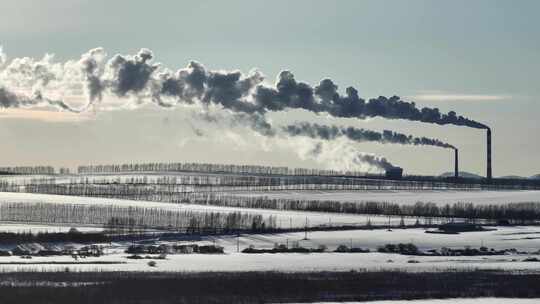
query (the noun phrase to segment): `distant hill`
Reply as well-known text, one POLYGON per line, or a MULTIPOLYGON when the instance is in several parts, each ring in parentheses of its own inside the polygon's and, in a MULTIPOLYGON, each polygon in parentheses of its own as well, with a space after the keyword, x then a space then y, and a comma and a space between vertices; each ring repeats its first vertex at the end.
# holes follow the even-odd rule
POLYGON ((508 179, 527 179, 527 177, 525 177, 514 175, 509 175, 505 176, 502 176, 497 178, 508 179))
POLYGON ((540 174, 535 174, 537 175, 534 175, 530 177, 525 177, 513 175, 503 176, 499 178, 517 179, 540 179, 540 174))
MULTIPOLYGON (((479 175, 468 172, 460 171, 459 174, 460 177, 468 178, 472 178, 481 179, 485 177, 479 175)), ((440 175, 442 177, 452 177, 454 176, 454 172, 446 172, 440 175)))
MULTIPOLYGON (((540 179, 540 174, 537 174, 530 177, 526 177, 514 175, 509 175, 497 177, 495 178, 508 179, 540 179)), ((470 178, 481 179, 485 178, 484 176, 480 176, 480 175, 468 172, 460 171, 460 173, 459 171, 460 177, 466 178, 470 178)), ((442 177, 452 177, 454 176, 454 172, 446 172, 440 175, 442 177)))

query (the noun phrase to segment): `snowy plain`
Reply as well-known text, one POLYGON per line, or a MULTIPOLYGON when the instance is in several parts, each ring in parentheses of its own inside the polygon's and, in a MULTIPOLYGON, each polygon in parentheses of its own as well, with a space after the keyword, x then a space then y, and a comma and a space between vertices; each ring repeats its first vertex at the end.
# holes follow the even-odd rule
POLYGON ((305 191, 255 191, 245 192, 241 191, 230 193, 242 196, 258 196, 279 199, 312 200, 326 200, 350 202, 375 201, 382 202, 389 202, 401 204, 414 204, 417 202, 430 202, 438 204, 468 203, 481 204, 500 204, 524 202, 540 202, 540 191, 536 190, 516 190, 484 191, 472 190, 468 191, 462 190, 443 190, 395 191, 388 190, 368 191, 361 190, 357 191, 318 191, 309 190, 305 191))
MULTIPOLYGON (((213 212, 224 213, 239 212, 255 214, 259 214, 265 217, 274 216, 278 227, 285 228, 294 228, 305 227, 306 223, 310 226, 356 225, 365 225, 368 221, 375 225, 391 225, 396 226, 400 224, 401 218, 397 216, 390 217, 373 215, 342 214, 319 212, 286 211, 263 209, 226 207, 207 205, 164 203, 158 202, 86 197, 68 196, 44 194, 0 192, 0 202, 24 202, 63 204, 100 205, 130 206, 156 208, 167 210, 185 210, 197 212, 213 212)), ((540 191, 418 191, 414 192, 408 191, 359 191, 355 192, 333 191, 311 191, 285 192, 239 192, 234 194, 250 196, 265 196, 273 198, 355 201, 370 201, 393 202, 403 204, 413 204, 419 201, 441 204, 461 202, 471 202, 475 204, 492 204, 515 202, 540 202, 540 191)), ((405 224, 412 224, 416 223, 416 218, 404 218, 405 224)), ((433 223, 437 223, 435 218, 433 223)))
MULTIPOLYGON (((235 252, 238 246, 242 249, 252 246, 256 248, 271 249, 276 244, 291 244, 297 240, 300 246, 308 248, 317 248, 323 245, 332 250, 342 245, 357 247, 374 250, 386 244, 413 243, 421 250, 438 249, 443 247, 452 248, 463 248, 467 246, 478 248, 482 246, 498 250, 514 248, 519 251, 534 252, 540 251, 540 226, 518 226, 516 227, 489 227, 497 230, 456 234, 439 234, 425 233, 426 230, 420 228, 396 229, 389 230, 385 229, 360 230, 322 231, 311 231, 307 233, 308 240, 304 239, 306 235, 305 232, 277 233, 267 234, 242 234, 238 237, 234 235, 210 236, 200 236, 196 235, 183 237, 185 242, 200 242, 214 244, 224 247, 226 252, 235 252)), ((39 232, 47 231, 51 232, 70 230, 69 226, 9 224, 0 224, 0 231, 39 232)), ((100 231, 102 227, 75 227, 81 231, 100 231)), ((121 247, 121 243, 115 247, 121 247)))
MULTIPOLYGON (((116 262, 117 264, 42 265, 30 264, 22 265, 18 263, 60 262, 71 263, 75 260, 69 256, 51 257, 35 257, 29 260, 16 257, 0 257, 0 271, 31 271, 35 270, 54 271, 65 269, 80 271, 93 271, 97 270, 112 271, 186 271, 190 272, 205 271, 336 271, 365 270, 378 271, 382 270, 431 271, 491 269, 521 272, 540 272, 540 262, 524 262, 527 257, 540 258, 540 241, 524 238, 540 234, 540 228, 530 227, 513 227, 492 231, 467 233, 459 235, 449 235, 427 234, 421 229, 398 229, 393 231, 379 230, 368 230, 317 232, 308 233, 308 240, 304 240, 304 233, 263 234, 255 235, 208 237, 194 237, 194 241, 174 242, 181 243, 216 244, 225 248, 225 254, 209 255, 198 254, 168 255, 166 260, 157 260, 157 267, 148 267, 148 259, 136 260, 125 258, 130 255, 123 252, 131 242, 106 244, 105 256, 97 258, 87 258, 79 261, 90 262, 116 262), (247 254, 236 251, 252 246, 256 248, 273 248, 275 243, 292 245, 296 240, 302 247, 317 248, 321 245, 327 245, 329 252, 342 244, 355 247, 368 248, 375 252, 377 247, 386 244, 412 241, 422 250, 445 247, 462 248, 467 245, 478 249, 483 243, 486 247, 501 249, 513 248, 531 253, 496 256, 412 256, 374 252, 368 253, 335 253, 331 252, 306 254, 292 253, 268 254, 247 254), (507 238, 517 238, 508 242, 507 238)), ((156 244, 167 243, 157 240, 156 244)))
MULTIPOLYGON (((65 225, 37 224, 12 223, 0 222, 0 232, 23 233, 46 233, 44 232, 53 233, 67 232, 75 226, 65 225)), ((86 226, 76 226, 76 229, 81 232, 96 232, 103 231, 103 227, 96 226, 92 227, 86 226)))
MULTIPOLYGON (((349 214, 342 214, 318 212, 286 211, 263 209, 226 207, 207 205, 167 203, 144 201, 139 201, 116 199, 84 197, 43 194, 0 192, 0 203, 5 202, 26 203, 74 204, 87 205, 112 205, 122 207, 140 207, 157 208, 165 210, 180 211, 185 210, 199 212, 210 212, 227 213, 238 212, 256 214, 262 215, 263 217, 274 216, 279 227, 286 228, 297 228, 306 226, 306 218, 308 226, 335 225, 364 225, 369 221, 373 224, 384 224, 399 225, 401 218, 399 217, 373 216, 349 214)), ((417 219, 409 218, 404 219, 406 224, 414 224, 417 219)))
MULTIPOLYGON (((522 227, 499 227, 493 231, 463 233, 458 235, 428 234, 422 229, 364 230, 316 232, 308 232, 308 240, 303 240, 305 233, 290 233, 251 235, 212 237, 202 237, 197 243, 211 243, 225 247, 225 255, 169 255, 166 260, 157 260, 157 267, 149 267, 147 259, 139 260, 127 259, 124 250, 130 244, 122 243, 107 244, 106 255, 99 258, 88 258, 83 261, 96 263, 72 265, 74 259, 68 256, 52 257, 35 257, 29 260, 12 257, 0 257, 0 271, 56 271, 68 268, 75 271, 192 271, 336 271, 369 270, 440 271, 450 270, 493 269, 521 272, 540 272, 540 262, 523 262, 529 256, 540 258, 539 254, 531 254, 540 250, 540 227, 526 226, 522 227), (423 257, 378 253, 323 253, 301 254, 245 254, 237 252, 237 246, 241 250, 250 246, 258 248, 272 248, 276 244, 291 244, 296 241, 303 247, 316 248, 324 244, 331 251, 341 244, 375 250, 379 246, 389 243, 413 243, 423 250, 446 247, 456 248, 484 246, 497 249, 515 248, 520 251, 532 252, 526 255, 483 256, 467 257, 423 257), (37 262, 51 262, 67 264, 31 264, 37 262), (118 264, 97 264, 103 262, 114 262, 118 264)), ((201 205, 179 204, 113 199, 18 193, 0 193, 0 202, 35 202, 56 204, 107 205, 149 207, 167 210, 188 210, 202 212, 241 212, 275 216, 280 227, 303 227, 308 219, 310 225, 358 224, 363 225, 369 220, 374 224, 388 224, 388 217, 356 215, 236 208, 201 205)), ((539 191, 500 191, 466 192, 462 191, 398 192, 311 192, 311 195, 328 199, 343 198, 361 200, 378 200, 414 203, 421 196, 426 195, 441 202, 464 201, 468 197, 478 203, 532 201, 540 197, 539 191)), ((26 225, 22 223, 2 223, 0 231, 65 231, 72 226, 68 224, 57 226, 34 223, 26 225)), ((76 227, 81 230, 98 230, 102 227, 76 227)), ((392 225, 397 225, 401 218, 395 217, 390 220, 392 225)), ((410 224, 416 219, 405 219, 410 224)), ((280 195, 291 195, 291 193, 276 193, 280 195)))
MULTIPOLYGON (((297 239, 302 247, 314 248, 324 245, 333 250, 341 244, 349 246, 352 242, 353 247, 367 248, 372 250, 389 243, 395 244, 400 243, 414 243, 420 250, 439 249, 443 247, 454 248, 463 248, 467 245, 474 249, 483 246, 500 250, 504 249, 515 248, 520 251, 535 252, 540 250, 540 227, 521 226, 523 227, 498 227, 497 230, 456 234, 437 234, 425 233, 425 229, 394 229, 388 232, 386 229, 366 230, 322 231, 311 232, 307 234, 309 240, 304 240, 305 233, 291 233, 244 235, 240 238, 241 246, 246 247, 252 245, 257 248, 272 248, 275 243, 285 244, 297 239)), ((236 250, 237 237, 227 236, 215 239, 216 243, 229 251, 236 250)), ((213 237, 207 237, 208 241, 215 242, 213 237)))
POLYGON ((178 255, 168 255, 165 260, 156 260, 156 267, 147 266, 149 259, 134 260, 125 258, 130 254, 120 253, 109 254, 99 258, 90 257, 81 261, 87 264, 71 264, 74 260, 70 256, 48 257, 35 257, 30 260, 22 259, 15 257, 0 257, 0 271, 6 272, 17 271, 64 271, 67 267, 71 271, 154 271, 177 272, 222 272, 255 271, 305 272, 314 271, 368 271, 396 270, 417 272, 450 271, 461 270, 465 271, 478 269, 533 273, 540 273, 540 262, 522 262, 528 256, 468 257, 415 257, 393 254, 379 253, 375 252, 354 254, 346 253, 335 253, 301 254, 297 253, 281 254, 248 254, 232 252, 234 253, 211 255, 194 254, 178 255), (54 262, 57 264, 31 264, 41 262, 54 262), (411 259, 419 263, 410 263, 411 259), (112 264, 98 264, 106 262, 112 264))

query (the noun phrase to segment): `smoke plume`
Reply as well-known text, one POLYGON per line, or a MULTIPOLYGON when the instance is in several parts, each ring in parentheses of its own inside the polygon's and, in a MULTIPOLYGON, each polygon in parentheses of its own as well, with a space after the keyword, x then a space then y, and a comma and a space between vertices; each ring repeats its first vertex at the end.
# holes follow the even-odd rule
POLYGON ((301 108, 316 113, 325 112, 335 117, 361 118, 372 117, 381 117, 389 119, 402 119, 443 125, 450 124, 485 129, 485 125, 470 119, 458 115, 453 111, 443 115, 437 108, 417 108, 415 103, 403 101, 397 95, 389 98, 381 96, 377 98, 366 101, 358 96, 358 91, 352 87, 348 87, 344 96, 338 94, 338 87, 329 79, 322 80, 319 85, 313 88, 307 84, 295 81, 293 74, 287 70, 279 74, 275 87, 258 86, 254 95, 254 99, 264 110, 277 111, 287 108, 301 108))
POLYGON ((49 99, 42 96, 41 92, 38 91, 34 92, 33 96, 29 97, 23 95, 19 95, 9 91, 6 88, 0 87, 0 108, 29 108, 35 106, 43 105, 47 105, 52 106, 58 109, 75 113, 79 111, 73 109, 62 101, 54 100, 49 99))
POLYGON ((65 90, 83 86, 90 104, 108 94, 121 98, 130 97, 139 100, 149 100, 162 107, 171 107, 178 104, 189 104, 197 102, 206 105, 214 104, 235 112, 248 114, 257 113, 263 115, 268 112, 290 109, 302 109, 315 113, 327 113, 335 117, 359 118, 378 117, 389 119, 400 119, 445 125, 449 124, 484 129, 488 128, 484 124, 459 115, 452 111, 443 114, 436 108, 418 108, 414 102, 402 101, 399 96, 373 98, 367 101, 359 97, 357 89, 350 87, 346 88, 344 96, 338 92, 338 87, 331 79, 324 79, 316 86, 297 81, 291 71, 282 71, 278 76, 274 85, 266 85, 262 74, 255 70, 247 74, 236 71, 212 71, 195 61, 190 62, 187 67, 174 72, 153 62, 154 56, 151 50, 142 49, 135 55, 116 55, 105 62, 106 54, 102 48, 96 48, 82 55, 79 61, 68 61, 64 63, 52 63, 52 56, 45 56, 41 61, 28 58, 16 58, 8 63, 5 55, 0 50, 0 65, 5 65, 0 72, 0 82, 21 86, 34 87, 38 86, 45 95, 49 89, 65 90))
POLYGON ((283 127, 283 131, 292 136, 307 136, 314 139, 333 140, 339 137, 344 137, 357 142, 363 142, 370 141, 372 142, 387 143, 409 145, 424 145, 455 149, 453 145, 441 141, 437 139, 422 137, 416 137, 387 130, 381 132, 351 127, 325 126, 326 125, 312 124, 303 122, 294 125, 290 125, 283 127))
POLYGON ((305 153, 301 157, 313 159, 329 168, 345 171, 378 172, 397 168, 385 158, 372 154, 356 151, 358 150, 346 142, 341 140, 338 140, 331 143, 327 142, 317 143, 305 153))
POLYGON ((396 168, 396 167, 389 162, 386 158, 378 156, 376 156, 372 154, 364 154, 358 153, 354 159, 353 160, 354 162, 363 163, 367 163, 370 165, 385 171, 388 170, 396 168))
MULTIPOLYGON (((314 86, 297 80, 291 71, 281 71, 273 84, 265 83, 263 75, 257 69, 245 74, 239 71, 210 70, 200 63, 192 60, 186 67, 173 71, 154 61, 154 53, 148 49, 142 49, 134 55, 115 55, 108 59, 104 48, 95 48, 81 55, 80 59, 54 63, 54 55, 45 55, 42 59, 16 58, 9 60, 0 47, 0 108, 26 108, 47 105, 63 111, 78 112, 85 111, 95 104, 107 103, 106 97, 136 102, 135 107, 149 102, 163 108, 195 104, 204 107, 216 106, 234 113, 236 123, 246 124, 266 136, 274 136, 276 131, 266 119, 266 113, 296 109, 302 109, 316 114, 325 113, 338 118, 359 118, 379 117, 387 119, 399 119, 444 125, 455 125, 488 130, 486 125, 460 115, 453 111, 442 113, 437 108, 417 107, 415 103, 404 101, 399 96, 386 97, 382 96, 367 100, 360 97, 357 88, 347 87, 344 94, 340 93, 336 84, 330 79, 324 79, 314 86), (76 108, 64 96, 86 96, 86 104, 76 108)), ((300 124, 283 129, 290 136, 304 135, 313 138, 320 138, 328 141, 343 137, 355 141, 372 141, 416 145, 427 145, 449 148, 454 146, 435 139, 407 135, 390 131, 378 132, 361 129, 300 124)), ((384 170, 393 167, 386 159, 351 151, 353 162, 363 162, 384 170)), ((343 152, 336 151, 336 156, 343 152)))

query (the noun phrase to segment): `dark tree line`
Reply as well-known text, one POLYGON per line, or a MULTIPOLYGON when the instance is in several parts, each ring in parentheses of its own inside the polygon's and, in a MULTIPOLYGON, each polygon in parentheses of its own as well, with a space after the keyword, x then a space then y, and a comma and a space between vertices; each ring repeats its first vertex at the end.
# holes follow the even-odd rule
POLYGON ((285 210, 302 211, 326 212, 335 213, 381 215, 415 217, 457 219, 468 219, 473 222, 480 219, 495 222, 506 221, 510 224, 521 224, 534 223, 540 221, 540 202, 497 204, 485 204, 459 203, 439 205, 431 202, 418 202, 414 204, 402 204, 387 202, 372 201, 358 202, 346 202, 326 200, 310 200, 276 199, 265 197, 250 197, 216 194, 194 194, 175 202, 213 205, 233 207, 285 210))
POLYGON ((0 181, 0 191, 76 195, 99 195, 103 196, 112 195, 138 196, 145 195, 157 195, 173 193, 196 192, 264 191, 300 191, 304 190, 341 191, 364 190, 405 190, 409 191, 422 190, 452 190, 515 189, 522 189, 525 185, 510 185, 462 183, 451 183, 438 180, 424 180, 420 181, 379 179, 373 178, 358 178, 339 176, 287 176, 253 175, 207 174, 192 173, 188 174, 168 175, 156 175, 152 174, 108 176, 99 175, 71 176, 68 180, 64 177, 41 177, 12 180, 6 179, 0 181))
MULTIPOLYGON (((245 189, 251 187, 259 187, 259 190, 272 190, 288 189, 292 190, 311 189, 329 190, 380 189, 405 190, 430 189, 540 189, 540 180, 526 179, 503 179, 497 178, 492 180, 433 176, 405 176, 397 180, 386 177, 382 174, 368 174, 360 172, 298 168, 246 165, 195 163, 142 163, 140 164, 120 164, 79 166, 77 171, 80 177, 79 181, 73 181, 69 183, 80 183, 85 175, 131 173, 154 173, 158 172, 167 173, 193 173, 182 177, 178 175, 171 177, 159 177, 155 179, 144 177, 136 179, 125 183, 146 183, 192 185, 203 185, 211 187, 214 191, 218 191, 220 187, 238 187, 245 189)), ((0 168, 0 174, 43 174, 50 175, 55 174, 55 169, 50 166, 37 166, 35 167, 6 167, 0 168)), ((70 173, 68 168, 59 168, 59 174, 66 175, 70 173)))
POLYGON ((9 203, 3 202, 0 206, 0 221, 8 221, 30 223, 71 224, 78 225, 98 225, 108 227, 117 227, 147 229, 164 229, 190 232, 203 231, 232 232, 237 230, 254 229, 262 230, 267 229, 273 229, 277 226, 275 217, 271 216, 264 217, 258 214, 235 212, 226 213, 212 212, 202 212, 186 210, 168 210, 146 207, 127 207, 111 205, 58 204, 46 203, 9 203))
POLYGON ((110 238, 106 235, 102 233, 98 232, 80 232, 76 233, 68 232, 56 232, 52 233, 48 232, 39 233, 35 234, 31 233, 22 233, 4 232, 0 232, 0 244, 20 243, 39 242, 75 242, 79 243, 96 242, 109 242, 110 238))
MULTIPOLYGON (((165 179, 171 183, 160 182, 152 183, 145 179, 140 180, 132 180, 134 183, 120 183, 108 181, 96 184, 91 181, 84 181, 80 183, 73 183, 58 184, 47 179, 45 183, 34 183, 18 185, 11 183, 0 183, 0 191, 7 191, 50 194, 95 197, 177 203, 184 203, 249 208, 257 208, 281 210, 309 211, 356 214, 391 215, 417 217, 429 217, 483 219, 496 221, 506 220, 512 223, 528 223, 540 220, 540 203, 485 204, 461 203, 441 205, 419 202, 413 205, 384 202, 353 202, 310 200, 278 199, 256 196, 252 197, 246 196, 231 195, 221 189, 230 189, 235 187, 225 187, 182 185, 171 182, 179 180, 165 179)), ((295 187, 302 186, 301 190, 313 186, 313 190, 320 190, 321 185, 293 185, 295 187)), ((257 190, 257 186, 247 186, 243 189, 257 190)), ((283 185, 278 187, 287 188, 283 185)))
POLYGON ((458 184, 439 182, 396 181, 392 180, 319 176, 246 176, 197 174, 196 175, 158 176, 119 176, 115 177, 91 176, 72 178, 68 181, 63 178, 30 179, 19 181, 13 181, 5 180, 0 182, 0 191, 17 192, 42 193, 76 195, 80 193, 131 193, 135 195, 142 193, 154 194, 180 192, 217 192, 240 191, 269 191, 326 190, 330 191, 353 190, 445 190, 449 189, 480 190, 477 184, 458 184))
POLYGON ((109 198, 174 203, 182 203, 231 207, 320 212, 351 214, 385 215, 413 217, 458 219, 469 219, 473 221, 477 219, 489 220, 493 222, 504 221, 513 224, 533 223, 540 220, 540 202, 523 203, 491 204, 458 203, 441 205, 429 202, 418 202, 414 204, 401 204, 397 203, 372 201, 358 202, 349 202, 326 200, 306 200, 275 198, 260 196, 241 196, 228 194, 224 192, 176 192, 175 186, 137 185, 117 184, 100 185, 88 184, 66 185, 44 184, 46 185, 33 185, 27 188, 27 192, 79 196, 109 198))
POLYGON ((333 176, 337 175, 358 176, 363 176, 365 173, 350 171, 327 170, 300 168, 278 167, 269 166, 251 165, 217 164, 204 163, 143 163, 139 164, 124 164, 96 165, 78 166, 78 174, 101 173, 141 172, 196 172, 219 173, 246 174, 279 175, 324 175, 333 176))
POLYGON ((50 166, 17 166, 15 167, 0 167, 0 174, 49 174, 53 174, 56 172, 55 171, 54 167, 50 166))
MULTIPOLYGON (((387 179, 384 174, 370 174, 365 172, 315 169, 264 166, 250 165, 216 164, 202 163, 143 163, 139 164, 118 164, 78 166, 78 174, 122 173, 133 172, 194 172, 243 175, 297 176, 312 177, 318 176, 335 177, 347 177, 377 179, 387 179)), ((460 184, 460 188, 473 187, 484 189, 540 189, 540 180, 522 179, 505 179, 497 178, 490 180, 485 179, 445 177, 439 176, 419 176, 409 175, 402 178, 403 181, 423 183, 427 185, 432 184, 450 184, 445 187, 452 187, 451 184, 460 184)))

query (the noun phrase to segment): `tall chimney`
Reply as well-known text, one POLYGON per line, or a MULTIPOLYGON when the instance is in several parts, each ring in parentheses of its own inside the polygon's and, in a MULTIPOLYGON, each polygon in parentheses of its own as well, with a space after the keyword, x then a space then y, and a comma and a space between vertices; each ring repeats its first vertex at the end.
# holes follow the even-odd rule
POLYGON ((458 157, 458 149, 456 149, 458 148, 454 149, 455 153, 455 172, 454 176, 456 179, 459 178, 459 174, 458 157))
POLYGON ((491 130, 489 127, 487 130, 487 170, 486 177, 488 180, 489 182, 492 178, 492 168, 491 161, 492 157, 491 150, 491 130))

